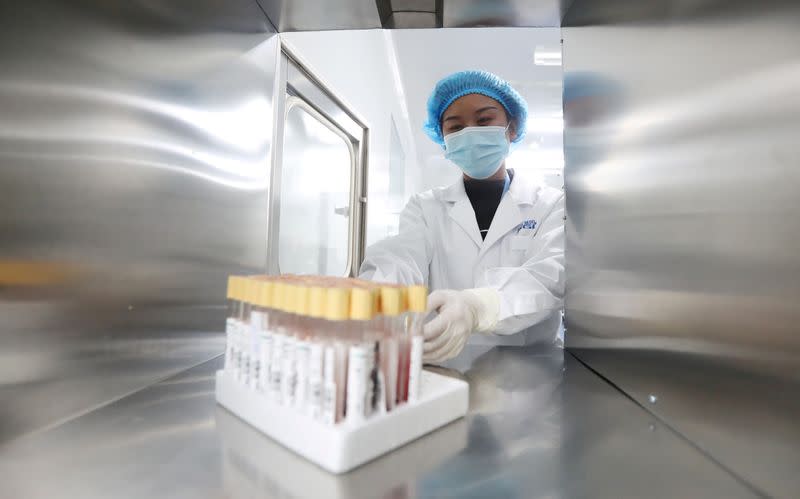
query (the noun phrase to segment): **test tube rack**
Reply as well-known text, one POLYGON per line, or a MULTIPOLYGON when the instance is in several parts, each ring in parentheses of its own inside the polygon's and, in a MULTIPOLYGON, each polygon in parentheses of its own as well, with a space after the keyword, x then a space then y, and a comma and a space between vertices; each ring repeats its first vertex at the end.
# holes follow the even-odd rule
POLYGON ((239 383, 229 371, 221 370, 216 373, 216 399, 218 403, 252 426, 287 448, 332 473, 344 473, 402 446, 430 432, 464 416, 467 412, 469 396, 467 383, 461 380, 423 370, 420 379, 420 393, 418 399, 396 407, 391 411, 353 423, 346 420, 337 424, 327 424, 300 413, 293 409, 274 402, 261 394, 239 383))
POLYGON ((220 437, 222 449, 222 479, 224 496, 233 498, 258 497, 350 499, 373 499, 383 492, 403 488, 412 498, 418 477, 435 468, 467 447, 468 425, 464 419, 457 420, 380 458, 365 464, 346 474, 332 474, 266 436, 221 406, 215 412, 215 424, 220 437))

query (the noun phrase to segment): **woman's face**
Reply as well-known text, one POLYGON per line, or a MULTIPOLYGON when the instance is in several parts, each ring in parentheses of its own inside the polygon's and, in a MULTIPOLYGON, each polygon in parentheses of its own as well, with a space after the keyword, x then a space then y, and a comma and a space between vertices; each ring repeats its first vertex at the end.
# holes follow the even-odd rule
POLYGON ((455 100, 445 111, 442 116, 442 132, 444 136, 461 130, 466 127, 485 126, 508 126, 508 137, 511 142, 517 137, 514 123, 509 124, 508 116, 503 106, 496 100, 480 94, 469 94, 455 100))

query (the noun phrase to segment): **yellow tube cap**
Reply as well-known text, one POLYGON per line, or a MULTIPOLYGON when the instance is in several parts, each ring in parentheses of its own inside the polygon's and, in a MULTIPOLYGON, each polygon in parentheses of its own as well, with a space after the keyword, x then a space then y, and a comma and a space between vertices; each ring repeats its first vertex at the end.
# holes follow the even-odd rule
POLYGON ((412 312, 425 312, 427 309, 427 287, 417 285, 419 286, 411 286, 407 288, 408 309, 412 312))
POLYGON ((350 319, 355 320, 369 320, 373 318, 375 314, 375 294, 369 289, 357 287, 351 290, 350 314, 350 319))
POLYGON ((301 316, 308 316, 310 307, 309 298, 309 288, 303 285, 294 285, 294 313, 301 316))
POLYGON ((285 295, 285 283, 277 281, 273 284, 272 301, 272 308, 277 310, 284 311, 285 295))
POLYGON ((265 308, 272 308, 272 296, 273 282, 266 280, 262 280, 258 283, 260 285, 258 294, 257 301, 258 306, 265 308))
POLYGON ((401 314, 403 311, 403 294, 401 288, 393 287, 383 287, 380 289, 381 301, 381 313, 388 316, 395 316, 401 314))
POLYGON ((350 298, 350 290, 346 288, 328 288, 326 295, 326 312, 325 316, 327 320, 338 321, 346 320, 349 318, 350 298))
POLYGON ((261 288, 261 281, 252 276, 247 278, 247 283, 246 287, 247 297, 246 302, 252 305, 258 305, 258 295, 261 288))
POLYGON ((283 305, 282 310, 288 313, 296 313, 296 284, 284 284, 283 291, 283 305))
POLYGON ((309 290, 309 316, 317 318, 324 318, 326 313, 326 289, 322 287, 311 287, 309 290))

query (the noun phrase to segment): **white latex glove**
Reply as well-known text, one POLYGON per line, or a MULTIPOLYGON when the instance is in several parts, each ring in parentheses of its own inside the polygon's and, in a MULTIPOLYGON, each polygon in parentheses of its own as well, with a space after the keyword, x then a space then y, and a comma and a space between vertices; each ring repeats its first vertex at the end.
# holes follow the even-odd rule
POLYGON ((453 290, 436 290, 428 298, 428 313, 436 311, 439 315, 423 326, 425 338, 423 360, 427 362, 439 362, 453 358, 462 351, 470 334, 489 331, 497 324, 499 313, 499 294, 494 288, 476 288, 459 291, 453 290))

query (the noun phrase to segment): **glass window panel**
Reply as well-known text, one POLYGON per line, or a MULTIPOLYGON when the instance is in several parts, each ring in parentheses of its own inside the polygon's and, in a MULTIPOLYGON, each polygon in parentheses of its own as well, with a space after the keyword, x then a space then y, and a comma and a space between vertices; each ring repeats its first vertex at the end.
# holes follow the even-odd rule
POLYGON ((290 107, 286 117, 281 178, 279 242, 279 264, 281 273, 344 275, 347 269, 350 205, 351 151, 344 139, 301 106, 295 105, 290 107))

